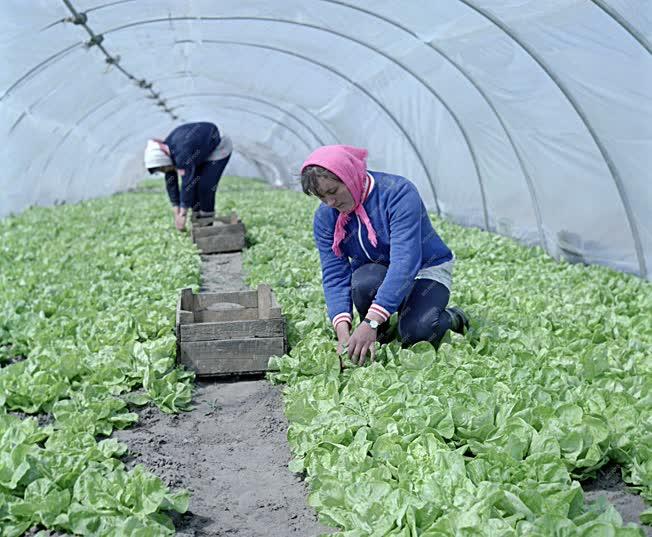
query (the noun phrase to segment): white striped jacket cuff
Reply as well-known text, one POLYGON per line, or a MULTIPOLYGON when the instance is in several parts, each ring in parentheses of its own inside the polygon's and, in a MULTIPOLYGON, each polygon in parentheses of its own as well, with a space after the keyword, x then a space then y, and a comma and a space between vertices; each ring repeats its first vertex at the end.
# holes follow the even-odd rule
POLYGON ((333 318, 332 323, 333 327, 336 329, 339 324, 343 322, 347 322, 351 327, 352 323, 352 318, 351 314, 345 312, 337 315, 333 318))
POLYGON ((377 315, 381 317, 383 322, 387 321, 390 317, 391 315, 386 309, 379 305, 375 303, 373 303, 369 308, 368 313, 372 312, 377 315))

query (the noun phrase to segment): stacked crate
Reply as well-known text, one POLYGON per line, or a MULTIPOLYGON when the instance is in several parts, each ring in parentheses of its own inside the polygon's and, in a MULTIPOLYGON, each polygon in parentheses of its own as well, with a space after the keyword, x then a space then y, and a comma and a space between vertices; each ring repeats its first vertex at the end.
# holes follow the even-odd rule
POLYGON ((245 245, 245 227, 234 211, 229 217, 191 218, 191 238, 197 246, 202 254, 210 254, 225 253, 241 251, 245 245))
POLYGON ((257 290, 222 293, 204 293, 194 294, 191 289, 183 289, 178 302, 176 322, 177 346, 177 361, 195 371, 198 376, 217 376, 266 372, 269 358, 275 355, 283 355, 287 349, 284 318, 269 285, 259 285, 257 290))

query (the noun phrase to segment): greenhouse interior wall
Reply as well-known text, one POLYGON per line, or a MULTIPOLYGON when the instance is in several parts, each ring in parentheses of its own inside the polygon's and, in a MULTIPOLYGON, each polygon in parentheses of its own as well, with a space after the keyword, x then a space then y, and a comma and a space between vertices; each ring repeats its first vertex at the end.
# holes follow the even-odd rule
POLYGON ((212 120, 233 137, 236 149, 229 173, 262 177, 271 183, 297 189, 298 169, 304 157, 318 145, 345 143, 369 148, 369 168, 401 174, 415 183, 430 210, 463 225, 474 226, 544 248, 552 256, 578 262, 603 264, 650 279, 652 272, 652 101, 651 10, 648 0, 571 0, 527 1, 449 0, 437 2, 247 1, 205 1, 21 2, 17 0, 2 3, 3 54, 1 106, 3 144, 0 215, 14 214, 30 206, 71 202, 127 189, 143 178, 142 145, 148 137, 162 137, 181 121, 212 120))

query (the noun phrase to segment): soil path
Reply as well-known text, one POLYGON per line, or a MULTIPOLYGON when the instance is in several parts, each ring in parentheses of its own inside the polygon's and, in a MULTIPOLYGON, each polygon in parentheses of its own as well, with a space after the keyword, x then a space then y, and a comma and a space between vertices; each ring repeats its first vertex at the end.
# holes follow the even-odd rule
POLYGON ((648 507, 641 496, 632 492, 627 486, 622 479, 620 469, 618 465, 609 463, 598 471, 596 478, 582 483, 586 502, 592 502, 603 496, 613 505, 620 514, 625 523, 633 522, 639 525, 647 537, 652 537, 652 526, 641 526, 640 515, 648 507))
MULTIPOLYGON (((150 406, 139 411, 140 421, 133 427, 113 434, 130 447, 129 467, 141 462, 172 487, 189 489, 192 494, 188 513, 176 518, 177 536, 311 537, 332 531, 318 523, 315 512, 307 504, 307 488, 304 482, 286 468, 290 458, 286 437, 288 424, 283 412, 280 389, 263 379, 234 382, 198 382, 194 396, 195 410, 169 416, 150 406)), ((240 253, 202 256, 202 290, 213 292, 242 290, 247 288, 243 282, 241 257, 240 253)))

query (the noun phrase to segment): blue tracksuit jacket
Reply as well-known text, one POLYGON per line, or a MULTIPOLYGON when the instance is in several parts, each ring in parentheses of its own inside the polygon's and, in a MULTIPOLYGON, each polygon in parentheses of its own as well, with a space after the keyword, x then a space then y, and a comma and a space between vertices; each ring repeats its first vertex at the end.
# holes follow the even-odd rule
POLYGON ((331 322, 337 315, 352 313, 351 278, 353 271, 367 263, 379 263, 389 267, 386 276, 376 295, 374 303, 384 309, 390 315, 397 311, 402 301, 411 289, 415 277, 420 269, 441 264, 452 259, 453 254, 433 228, 422 200, 414 184, 400 176, 370 171, 375 181, 373 189, 363 204, 377 235, 377 246, 373 247, 368 239, 366 228, 355 214, 351 214, 350 219, 345 228, 346 235, 340 246, 343 256, 338 258, 332 250, 333 235, 339 212, 321 203, 314 216, 314 236, 320 255, 324 293, 331 322))
POLYGON ((197 169, 219 145, 221 137, 217 126, 209 122, 186 123, 174 129, 163 142, 169 147, 173 163, 176 168, 185 170, 181 183, 181 189, 179 193, 178 181, 176 177, 176 173, 166 174, 166 184, 170 200, 173 205, 185 208, 191 208, 193 204, 193 196, 195 179, 197 175, 197 169))

